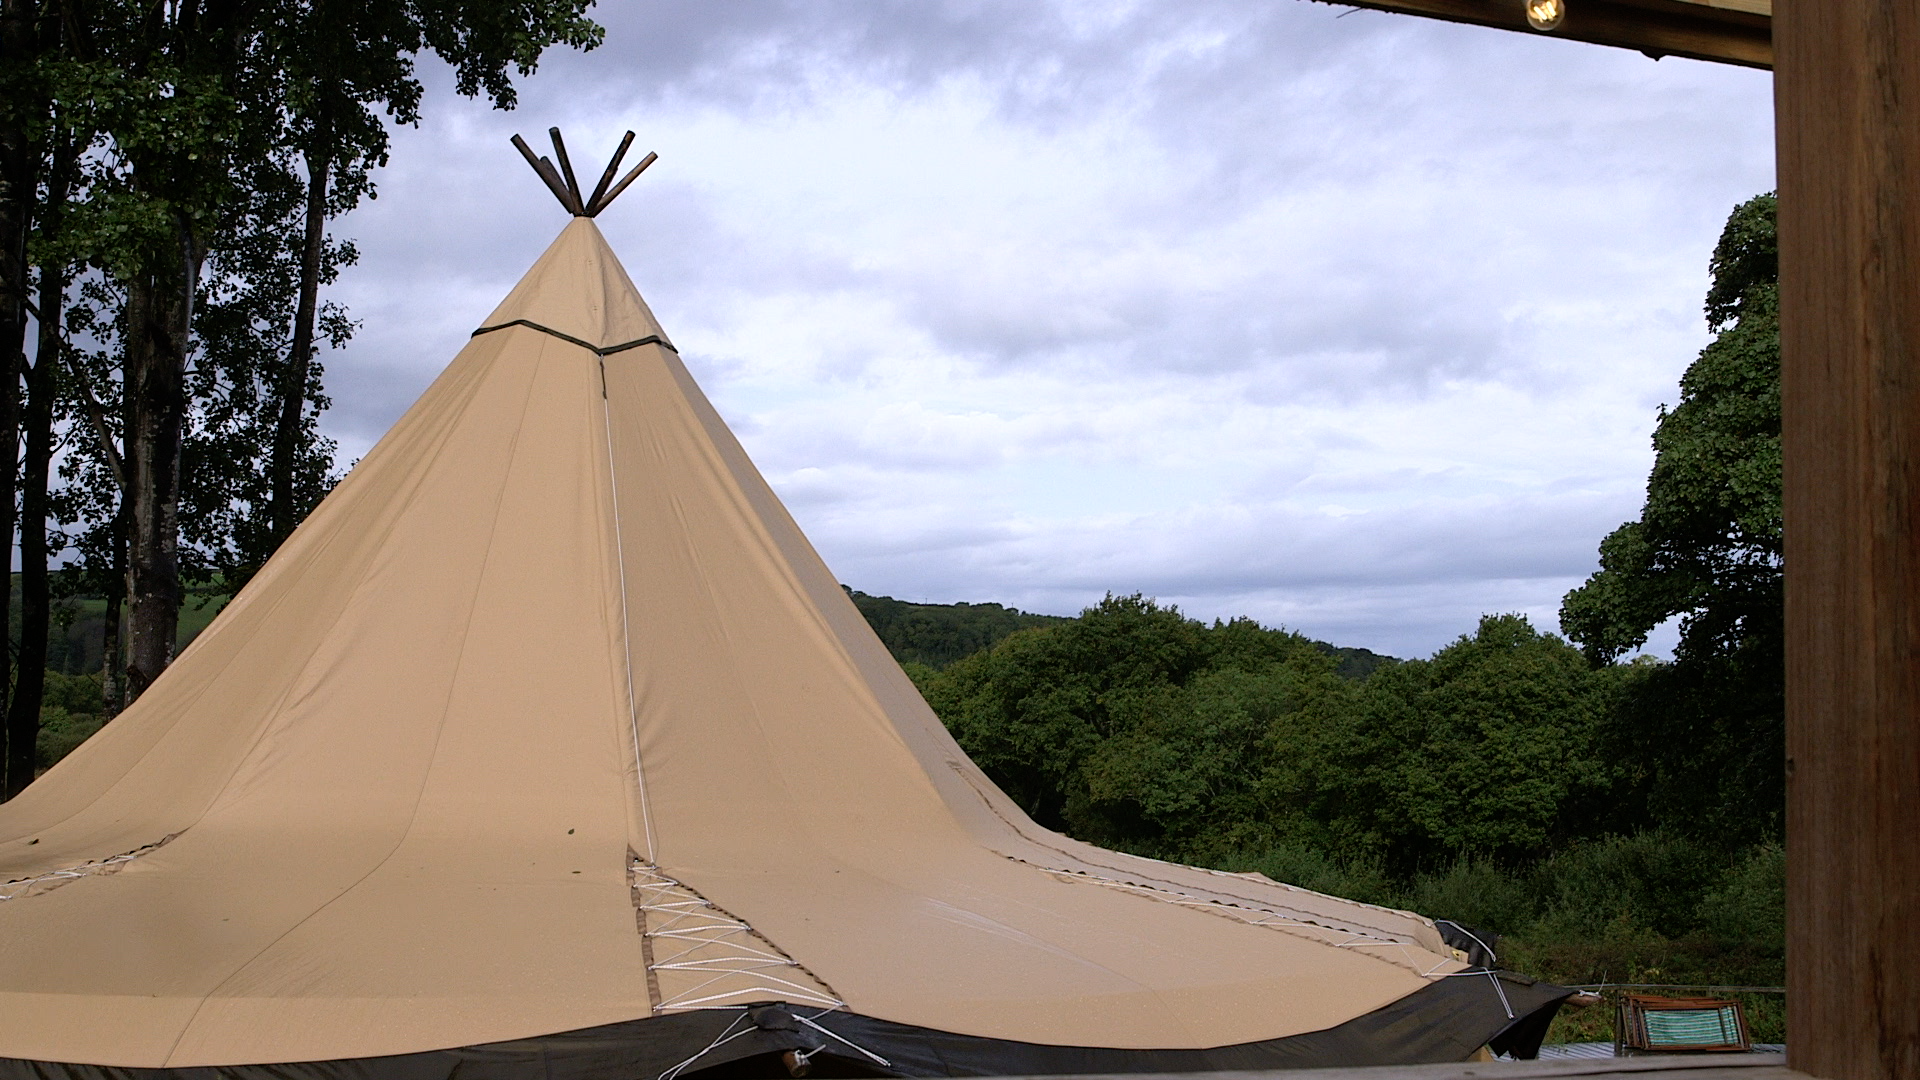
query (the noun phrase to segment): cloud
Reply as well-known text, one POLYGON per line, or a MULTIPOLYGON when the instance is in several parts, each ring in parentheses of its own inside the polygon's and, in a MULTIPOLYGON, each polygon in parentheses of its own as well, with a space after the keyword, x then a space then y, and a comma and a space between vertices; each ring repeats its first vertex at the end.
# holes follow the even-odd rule
POLYGON ((1706 256, 1731 205, 1771 185, 1770 81, 1761 73, 1309 3, 770 0, 755 4, 629 3, 606 6, 607 44, 589 55, 550 55, 510 115, 434 93, 422 128, 400 132, 378 199, 342 223, 366 258, 334 292, 365 324, 349 349, 328 356, 329 430, 354 457, 385 429, 540 251, 562 219, 505 139, 561 124, 578 159, 595 159, 629 126, 663 158, 600 222, 703 385, 842 578, 860 589, 941 600, 997 600, 1068 612, 1108 591, 1157 593, 1205 616, 1249 614, 1341 640, 1419 654, 1469 629, 1480 611, 1525 610, 1550 626, 1559 595, 1591 569, 1599 536, 1639 508, 1653 411, 1702 344, 1706 256))

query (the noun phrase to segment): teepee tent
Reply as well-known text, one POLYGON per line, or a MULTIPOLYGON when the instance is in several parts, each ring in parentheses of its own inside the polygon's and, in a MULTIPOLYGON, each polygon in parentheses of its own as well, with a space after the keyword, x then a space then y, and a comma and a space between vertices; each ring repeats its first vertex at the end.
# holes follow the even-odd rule
POLYGON ((591 219, 608 200, 606 179, 589 199, 541 158, 543 174, 576 216, 421 398, 140 700, 0 812, 0 1077, 470 1077, 672 1077, 712 1067, 893 1075, 1156 1071, 1462 1059, 1489 1041, 1527 1050, 1568 991, 1468 965, 1428 919, 1241 876, 1105 852, 1037 827, 967 759, 880 644, 701 392, 591 219))

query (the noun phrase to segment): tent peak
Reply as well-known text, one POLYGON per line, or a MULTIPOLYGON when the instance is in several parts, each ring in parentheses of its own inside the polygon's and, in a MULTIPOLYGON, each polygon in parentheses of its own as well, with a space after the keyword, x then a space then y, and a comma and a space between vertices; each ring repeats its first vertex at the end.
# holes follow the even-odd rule
POLYGON ((658 154, 651 152, 609 190, 619 165, 635 137, 632 130, 626 132, 591 196, 583 197, 558 127, 551 127, 549 133, 559 165, 557 170, 552 160, 535 154, 518 133, 512 136, 511 141, 564 207, 574 216, 592 218, 608 205, 657 159, 658 154))

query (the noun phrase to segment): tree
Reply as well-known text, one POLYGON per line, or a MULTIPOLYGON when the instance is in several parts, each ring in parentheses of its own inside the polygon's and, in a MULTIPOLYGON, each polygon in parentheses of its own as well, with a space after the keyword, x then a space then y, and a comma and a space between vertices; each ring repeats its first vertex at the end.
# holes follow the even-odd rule
POLYGON ((197 530, 221 521, 249 525, 222 556, 240 578, 270 552, 317 497, 310 405, 319 397, 312 357, 317 334, 339 340, 345 321, 329 320, 316 292, 351 255, 350 246, 327 243, 322 223, 368 191, 366 172, 385 159, 385 123, 370 103, 405 123, 416 119, 421 86, 412 77, 413 56, 428 48, 454 65, 458 90, 510 107, 514 100, 511 72, 528 73, 551 44, 593 47, 601 31, 582 14, 590 0, 469 0, 463 3, 364 4, 353 0, 291 0, 246 6, 225 1, 162 6, 100 4, 96 39, 114 78, 102 82, 108 166, 94 178, 94 201, 116 214, 115 241, 100 263, 123 286, 121 419, 129 614, 126 668, 129 692, 136 695, 171 661, 185 572, 205 571, 198 552, 180 549, 182 504, 196 498, 195 452, 205 465, 242 464, 225 478, 265 490, 245 500, 250 514, 266 519, 258 530, 237 513, 189 515, 197 530), (261 343, 283 329, 269 356, 203 349, 216 324, 232 339, 261 343), (257 387, 265 391, 255 418, 240 423, 229 399, 249 400, 257 387), (294 272, 233 285, 235 277, 279 262, 294 272), (194 412, 209 388, 221 399, 205 417, 194 412), (207 320, 208 303, 222 297, 229 308, 207 320), (236 452, 264 439, 263 453, 236 452))
POLYGON ((600 43, 603 31, 582 14, 592 0, 517 0, 463 3, 367 3, 362 0, 307 0, 282 4, 267 25, 266 48, 281 76, 289 131, 287 146, 299 159, 305 192, 298 236, 296 303, 291 315, 291 339, 276 382, 266 506, 267 552, 287 537, 310 505, 310 468, 302 470, 306 405, 316 390, 310 372, 318 325, 325 322, 317 292, 352 255, 351 247, 329 246, 324 223, 372 194, 371 170, 387 162, 387 120, 417 124, 423 88, 414 74, 412 57, 428 49, 454 66, 457 91, 470 97, 484 93, 497 108, 511 109, 518 101, 508 68, 530 75, 544 50, 555 43, 588 50, 600 43))
MULTIPOLYGON (((278 481, 290 520, 296 524, 331 489, 334 444, 317 430, 318 415, 329 403, 321 387, 322 365, 313 357, 300 367, 296 425, 283 435, 277 412, 292 357, 287 345, 301 300, 303 189, 301 178, 283 161, 261 162, 224 215, 223 229, 211 254, 195 311, 196 355, 187 380, 191 406, 182 447, 181 573, 203 602, 236 593, 285 537, 276 534, 268 508, 278 481), (276 476, 271 461, 285 454, 285 478, 276 476)), ((337 348, 350 338, 355 325, 334 305, 320 306, 317 338, 337 348)), ((317 273, 326 281, 355 256, 352 246, 329 241, 322 246, 317 273)), ((308 353, 315 343, 309 328, 308 353)))
MULTIPOLYGON (((1281 654, 1240 659, 1216 650, 1213 664, 1181 686, 1164 685, 1117 702, 1124 719, 1117 734, 1098 745, 1083 767, 1085 793, 1068 806, 1069 824, 1081 838, 1181 861, 1215 864, 1239 853, 1320 836, 1311 799, 1328 733, 1348 723, 1356 712, 1357 685, 1337 675, 1334 660, 1304 640, 1281 654)), ((1284 641, 1294 635, 1263 629, 1259 632, 1284 641)))
POLYGON ((1412 661, 1382 670, 1366 683, 1360 715, 1323 751, 1320 766, 1328 798, 1319 811, 1349 850, 1373 847, 1400 870, 1470 857, 1513 859, 1539 856, 1560 842, 1605 829, 1594 808, 1604 801, 1615 780, 1597 748, 1598 729, 1612 702, 1617 677, 1591 670, 1577 650, 1555 636, 1541 633, 1520 615, 1488 615, 1476 628, 1424 661, 1412 661))
MULTIPOLYGON (((44 496, 53 448, 50 432, 63 300, 73 261, 63 242, 64 212, 87 141, 68 132, 53 107, 61 77, 61 54, 71 43, 70 26, 38 5, 5 0, 0 16, 0 371, 0 480, 0 552, 11 548, 17 522, 21 527, 23 624, 41 633, 19 651, 34 668, 33 677, 0 683, 0 713, 4 713, 5 755, 0 757, 0 796, 12 796, 33 776, 48 605, 45 565, 47 504, 44 496), (29 313, 40 321, 35 362, 28 364, 24 347, 29 313), (26 299, 37 275, 38 306, 26 299), (25 435, 24 491, 21 473, 21 435, 25 435), (25 418, 22 414, 22 376, 26 383, 25 418)), ((0 626, 10 621, 11 589, 0 601, 0 626)))
POLYGON ((33 778, 51 614, 51 579, 49 561, 49 484, 55 437, 52 420, 65 348, 62 317, 75 259, 61 228, 86 141, 56 122, 48 133, 46 180, 36 227, 34 258, 38 272, 38 336, 35 359, 25 370, 26 398, 21 420, 25 451, 19 483, 19 553, 21 568, 21 636, 15 655, 18 673, 7 709, 6 796, 15 794, 33 778))
POLYGON ((927 679, 928 700, 975 762, 1037 821, 1085 840, 1167 858, 1216 864, 1287 846, 1380 864, 1404 873, 1470 856, 1514 860, 1536 857, 1561 842, 1626 824, 1607 811, 1618 774, 1598 752, 1599 730, 1629 672, 1593 669, 1574 647, 1515 616, 1493 616, 1428 660, 1382 664, 1362 682, 1340 676, 1334 652, 1300 635, 1239 619, 1207 626, 1134 595, 1108 598, 1072 621, 1019 632, 927 679))
POLYGON ((1631 688, 1610 734, 1613 751, 1639 768, 1650 815, 1673 828, 1730 843, 1748 843, 1780 835, 1784 809, 1784 679, 1778 305, 1774 194, 1749 199, 1732 212, 1712 257, 1706 317, 1716 336, 1682 377, 1680 403, 1670 411, 1662 407, 1653 440, 1656 456, 1641 517, 1607 535, 1600 547, 1601 569, 1562 602, 1561 625, 1594 664, 1607 664, 1644 644, 1652 628, 1677 617, 1680 635, 1672 663, 1651 668, 1631 688))
POLYGON ((929 701, 976 763, 1038 822, 1052 828, 1066 828, 1069 804, 1085 799, 1084 765, 1103 741, 1122 732, 1137 713, 1129 700, 1184 683, 1205 666, 1209 655, 1203 626, 1137 595, 1107 598, 1070 623, 1016 632, 996 646, 950 666, 932 688, 929 701))
POLYGON ((850 599, 892 654, 904 663, 916 663, 935 670, 991 646, 1018 630, 1069 622, 1065 617, 1032 614, 993 603, 921 604, 846 589, 850 599))

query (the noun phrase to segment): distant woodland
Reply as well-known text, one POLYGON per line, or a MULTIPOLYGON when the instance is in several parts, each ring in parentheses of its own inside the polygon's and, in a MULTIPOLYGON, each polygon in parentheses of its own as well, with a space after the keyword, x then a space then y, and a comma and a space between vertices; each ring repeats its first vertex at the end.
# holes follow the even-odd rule
MULTIPOLYGON (((928 604, 907 602, 884 596, 873 596, 848 588, 847 593, 894 657, 923 682, 930 673, 994 645, 1018 630, 1064 624, 1072 621, 1069 617, 1029 613, 991 603, 928 604)), ((1311 645, 1334 660, 1338 673, 1347 678, 1362 678, 1393 659, 1362 648, 1340 647, 1316 641, 1311 645)))

